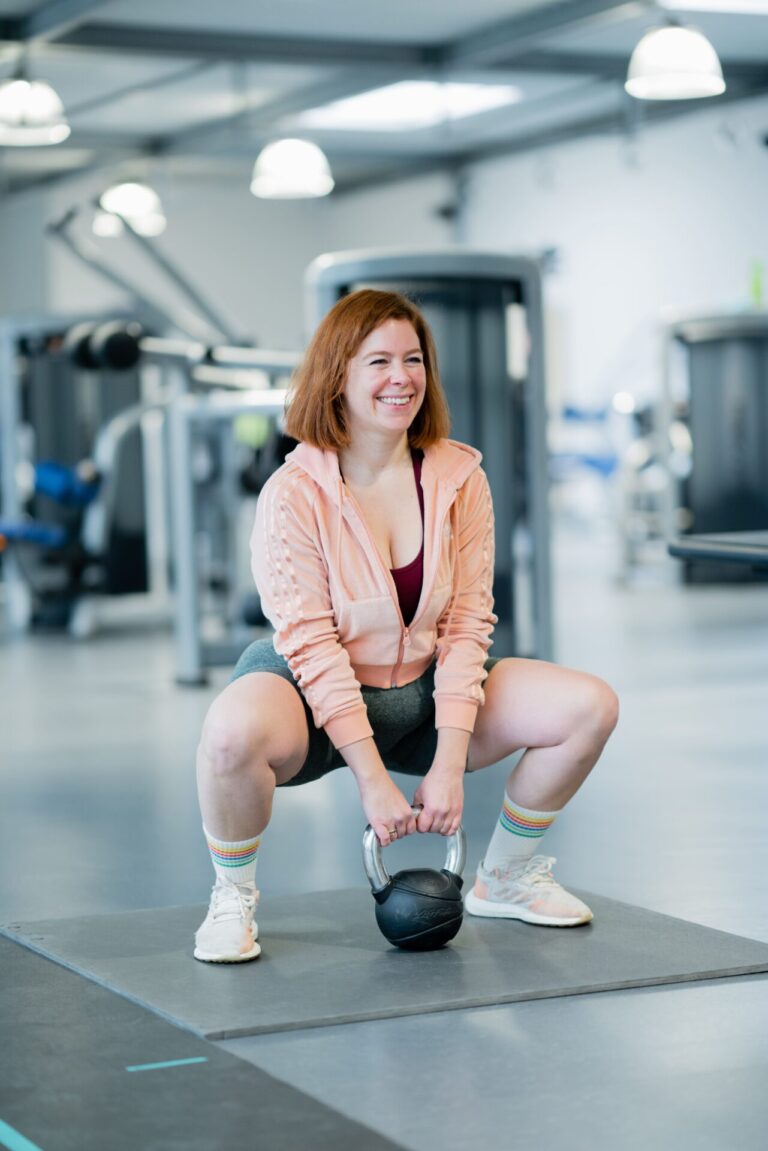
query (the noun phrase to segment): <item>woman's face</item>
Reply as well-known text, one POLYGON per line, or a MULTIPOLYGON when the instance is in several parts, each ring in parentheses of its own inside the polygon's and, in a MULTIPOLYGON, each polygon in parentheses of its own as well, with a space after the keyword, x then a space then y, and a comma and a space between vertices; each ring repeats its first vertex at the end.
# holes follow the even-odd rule
POLYGON ((349 364, 344 394, 349 428, 353 438, 359 435, 389 433, 398 436, 406 432, 423 403, 426 389, 426 374, 423 354, 416 331, 408 320, 390 319, 374 330, 363 342, 349 364))

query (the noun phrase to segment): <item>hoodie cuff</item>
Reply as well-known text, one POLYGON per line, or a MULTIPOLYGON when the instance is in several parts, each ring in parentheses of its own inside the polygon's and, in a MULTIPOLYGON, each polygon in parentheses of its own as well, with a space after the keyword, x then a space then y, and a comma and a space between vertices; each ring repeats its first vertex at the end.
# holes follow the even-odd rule
POLYGON ((324 726, 324 730, 335 747, 340 748, 352 743, 368 738, 374 734, 368 718, 364 703, 361 707, 344 713, 329 720, 324 726))
POLYGON ((479 706, 479 702, 468 700, 447 699, 438 697, 435 701, 435 728, 450 727, 473 733, 475 725, 479 706))

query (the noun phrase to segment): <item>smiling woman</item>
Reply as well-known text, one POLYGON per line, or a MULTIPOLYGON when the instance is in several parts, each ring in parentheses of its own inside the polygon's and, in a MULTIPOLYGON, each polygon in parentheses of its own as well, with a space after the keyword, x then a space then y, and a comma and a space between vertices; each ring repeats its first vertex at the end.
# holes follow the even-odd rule
POLYGON ((363 812, 382 846, 418 831, 454 835, 461 823, 465 774, 494 763, 522 748, 527 749, 509 779, 501 814, 466 906, 471 913, 569 927, 592 919, 591 909, 554 882, 550 858, 533 854, 540 838, 589 773, 617 721, 616 697, 601 680, 539 661, 488 658, 493 624, 494 519, 489 486, 475 448, 447 439, 449 421, 431 334, 420 311, 401 294, 364 289, 341 299, 320 324, 295 380, 285 430, 300 443, 261 491, 251 543, 253 572, 275 638, 250 644, 205 720, 198 755, 199 803, 217 878, 208 915, 197 933, 195 957, 208 962, 237 962, 257 957, 255 872, 261 837, 269 822, 276 787, 304 784, 346 765, 356 778, 363 812), (419 779, 411 801, 392 780, 390 770, 419 779))

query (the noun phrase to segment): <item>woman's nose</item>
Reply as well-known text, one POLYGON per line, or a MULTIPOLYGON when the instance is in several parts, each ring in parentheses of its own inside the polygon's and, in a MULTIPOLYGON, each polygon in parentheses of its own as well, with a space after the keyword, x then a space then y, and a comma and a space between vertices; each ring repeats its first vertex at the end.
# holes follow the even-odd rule
POLYGON ((390 367, 390 380, 394 383, 408 383, 410 379, 408 365, 401 361, 393 360, 390 367))

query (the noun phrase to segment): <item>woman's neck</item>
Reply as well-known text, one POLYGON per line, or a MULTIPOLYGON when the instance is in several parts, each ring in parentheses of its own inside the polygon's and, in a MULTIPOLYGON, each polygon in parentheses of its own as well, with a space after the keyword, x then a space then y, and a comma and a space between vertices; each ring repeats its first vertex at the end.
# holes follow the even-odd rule
POLYGON ((339 464, 343 477, 353 483, 364 485, 371 484, 385 473, 398 470, 411 460, 410 446, 406 435, 394 443, 368 442, 363 446, 351 445, 339 450, 339 464))

